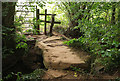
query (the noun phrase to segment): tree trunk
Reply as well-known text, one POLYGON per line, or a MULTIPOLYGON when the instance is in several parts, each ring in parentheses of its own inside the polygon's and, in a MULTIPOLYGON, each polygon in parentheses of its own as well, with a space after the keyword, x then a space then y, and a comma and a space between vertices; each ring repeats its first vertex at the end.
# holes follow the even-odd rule
POLYGON ((2 38, 3 44, 3 48, 5 45, 8 49, 9 48, 15 49, 16 45, 15 38, 15 30, 14 21, 15 7, 15 3, 13 2, 4 2, 6 3, 2 3, 2 23, 3 33, 6 33, 4 34, 3 35, 3 40, 2 38))
POLYGON ((118 8, 118 27, 120 27, 120 3, 119 1, 118 8))
POLYGON ((115 11, 116 7, 115 9, 115 3, 113 3, 112 10, 113 8, 112 16, 111 20, 112 24, 115 24, 115 11))

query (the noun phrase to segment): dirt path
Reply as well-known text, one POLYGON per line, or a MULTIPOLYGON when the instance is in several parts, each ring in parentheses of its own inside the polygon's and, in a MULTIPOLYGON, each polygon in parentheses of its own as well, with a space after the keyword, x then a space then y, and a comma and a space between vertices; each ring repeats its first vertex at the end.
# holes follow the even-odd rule
POLYGON ((59 35, 55 34, 54 36, 48 37, 44 35, 38 36, 37 35, 37 40, 36 47, 37 47, 43 50, 43 54, 44 62, 43 60, 45 67, 49 70, 45 73, 48 75, 45 75, 44 79, 52 78, 56 78, 64 76, 65 76, 69 73, 64 69, 67 69, 71 67, 72 66, 73 66, 81 68, 87 68, 88 66, 86 62, 84 61, 86 61, 88 57, 86 53, 82 51, 79 51, 79 52, 63 44, 64 41, 65 41, 67 40, 62 40, 64 39, 59 35))
MULTIPOLYGON (((55 35, 51 37, 43 35, 30 35, 26 38, 31 38, 31 39, 35 37, 35 39, 37 38, 36 46, 32 45, 31 49, 30 49, 28 54, 22 57, 21 61, 17 62, 17 64, 13 67, 8 70, 7 73, 12 72, 16 73, 17 72, 21 72, 25 74, 30 73, 36 69, 44 69, 45 73, 46 74, 42 77, 43 81, 44 81, 45 78, 45 81, 50 79, 50 81, 61 81, 60 79, 64 80, 66 81, 67 79, 71 80, 75 79, 75 81, 109 81, 109 79, 114 79, 120 76, 119 72, 120 70, 116 71, 115 74, 111 75, 105 73, 103 74, 96 74, 92 75, 85 73, 82 70, 87 68, 88 67, 88 63, 87 65, 86 61, 89 57, 87 53, 80 50, 76 50, 65 45, 62 43, 64 42, 66 38, 63 38, 64 36, 56 34, 55 35), (71 66, 74 66, 80 68, 80 71, 74 70, 71 69, 71 66), (41 48, 43 51, 43 53, 41 53, 41 48), (43 54, 44 55, 39 55, 39 54, 43 54), (47 69, 45 69, 46 66, 47 69), (44 60, 44 65, 43 63, 44 60), (45 64, 45 67, 44 66, 45 64)), ((13 77, 14 80, 12 80, 10 81, 14 81, 17 80, 13 77)), ((120 81, 118 80, 117 80, 115 81, 120 81)))
POLYGON ((72 79, 91 81, 93 79, 97 80, 98 81, 107 80, 115 78, 117 76, 112 76, 107 74, 103 74, 97 75, 99 74, 92 76, 94 75, 90 75, 83 72, 85 71, 82 71, 82 69, 86 69, 88 66, 89 65, 85 62, 87 61, 89 57, 87 53, 80 50, 74 50, 71 48, 63 44, 64 41, 67 41, 65 40, 63 40, 63 35, 61 38, 61 35, 55 34, 53 34, 55 35, 50 37, 43 35, 36 35, 32 36, 37 38, 37 40, 36 47, 43 50, 43 60, 45 67, 49 70, 45 71, 45 74, 42 79, 56 79, 54 80, 63 79, 69 79, 73 80, 72 79), (70 70, 72 69, 69 69, 71 66, 81 68, 81 72, 70 70))

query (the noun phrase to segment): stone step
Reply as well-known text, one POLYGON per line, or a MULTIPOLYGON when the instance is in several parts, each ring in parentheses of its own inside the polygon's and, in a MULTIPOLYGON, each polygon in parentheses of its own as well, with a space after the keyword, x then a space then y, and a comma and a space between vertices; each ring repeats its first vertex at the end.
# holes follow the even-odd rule
POLYGON ((41 78, 44 79, 55 79, 63 77, 67 75, 67 73, 66 72, 62 70, 58 70, 48 69, 45 73, 45 75, 41 78))
POLYGON ((61 38, 57 36, 53 36, 48 38, 47 38, 37 43, 36 45, 43 50, 43 54, 44 62, 45 67, 49 69, 66 69, 70 67, 71 65, 74 66, 79 66, 81 68, 86 68, 87 66, 87 65, 83 59, 81 59, 81 57, 77 54, 78 53, 70 50, 72 49, 67 46, 63 45, 63 40, 59 39, 61 38))

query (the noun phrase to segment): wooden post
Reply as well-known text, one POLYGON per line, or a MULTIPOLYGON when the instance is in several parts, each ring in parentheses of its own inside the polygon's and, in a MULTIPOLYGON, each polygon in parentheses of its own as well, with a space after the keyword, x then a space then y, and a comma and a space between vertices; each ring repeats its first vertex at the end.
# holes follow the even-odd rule
POLYGON ((45 9, 45 23, 44 32, 45 36, 47 34, 46 29, 46 23, 47 13, 47 9, 45 9))
POLYGON ((38 34, 40 34, 39 29, 40 31, 39 23, 38 19, 39 21, 39 9, 37 9, 37 30, 38 34))
POLYGON ((50 36, 52 36, 52 31, 54 24, 54 15, 52 15, 52 19, 50 29, 50 36))
MULTIPOLYGON (((37 12, 38 14, 37 9, 37 5, 36 8, 36 22, 37 24, 38 19, 37 21, 38 17, 37 19, 37 12)), ((37 27, 35 23, 35 29, 37 29, 37 27)))

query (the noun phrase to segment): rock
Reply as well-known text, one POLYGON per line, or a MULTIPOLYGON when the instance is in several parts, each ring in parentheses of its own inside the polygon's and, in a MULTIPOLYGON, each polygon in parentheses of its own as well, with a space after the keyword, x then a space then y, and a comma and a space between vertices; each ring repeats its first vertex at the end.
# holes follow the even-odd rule
POLYGON ((37 46, 35 46, 34 49, 34 53, 38 55, 42 55, 43 53, 42 49, 37 46))
POLYGON ((51 79, 60 78, 67 75, 67 73, 61 70, 58 70, 48 69, 45 75, 44 77, 43 75, 43 79, 51 79))
POLYGON ((56 69, 61 70, 69 68, 71 65, 78 66, 80 67, 78 68, 86 68, 87 66, 86 62, 79 56, 77 52, 73 51, 70 50, 72 49, 64 45, 61 44, 63 44, 63 40, 60 40, 62 39, 58 36, 54 36, 50 37, 46 39, 42 40, 35 45, 37 46, 43 50, 43 60, 45 61, 43 61, 46 68, 49 69, 56 69))
POLYGON ((104 70, 104 66, 96 66, 95 69, 96 72, 98 73, 103 70, 104 70))

